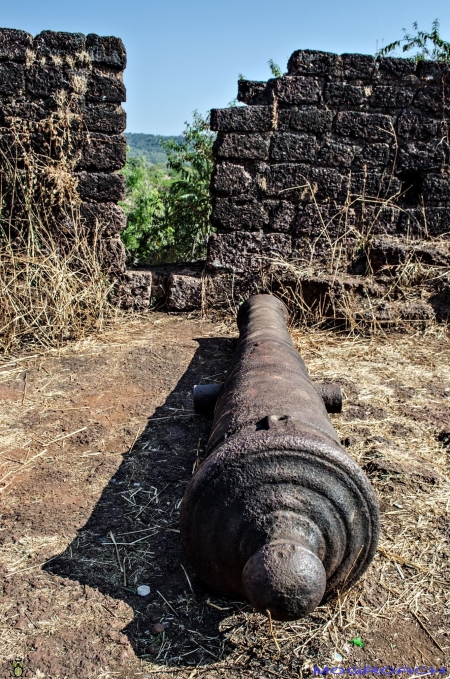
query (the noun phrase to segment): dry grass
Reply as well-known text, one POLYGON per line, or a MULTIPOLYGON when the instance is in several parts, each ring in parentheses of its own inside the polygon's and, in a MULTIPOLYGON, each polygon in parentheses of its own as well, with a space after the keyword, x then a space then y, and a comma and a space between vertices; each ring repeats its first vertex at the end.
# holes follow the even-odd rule
POLYGON ((70 339, 78 339, 93 331, 98 331, 117 313, 107 301, 112 286, 103 273, 98 254, 98 233, 87 233, 79 216, 80 199, 77 190, 77 181, 73 174, 79 159, 77 144, 81 128, 81 117, 78 111, 78 90, 70 95, 64 91, 57 92, 54 98, 54 110, 47 118, 37 121, 25 121, 12 118, 7 119, 8 126, 0 129, 0 352, 11 353, 24 347, 57 346, 70 339))

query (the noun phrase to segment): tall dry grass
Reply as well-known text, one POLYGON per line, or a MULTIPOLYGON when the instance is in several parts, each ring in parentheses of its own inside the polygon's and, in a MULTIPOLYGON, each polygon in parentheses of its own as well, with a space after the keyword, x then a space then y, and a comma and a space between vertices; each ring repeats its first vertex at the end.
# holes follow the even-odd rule
POLYGON ((11 353, 32 345, 55 347, 68 340, 79 339, 91 332, 100 330, 118 313, 108 300, 112 285, 102 271, 98 255, 98 233, 89 232, 84 226, 80 217, 80 203, 74 171, 80 156, 81 115, 78 110, 78 95, 60 91, 55 95, 53 110, 44 119, 31 121, 10 117, 0 132, 0 352, 11 353))

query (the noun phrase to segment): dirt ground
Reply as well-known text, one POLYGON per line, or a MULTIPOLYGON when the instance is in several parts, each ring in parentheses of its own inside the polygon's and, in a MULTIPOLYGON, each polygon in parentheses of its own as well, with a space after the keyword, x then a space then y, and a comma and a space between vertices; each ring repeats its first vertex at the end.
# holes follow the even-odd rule
POLYGON ((385 666, 430 668, 450 667, 450 349, 445 331, 362 339, 311 330, 291 333, 314 379, 334 379, 344 385, 344 412, 330 417, 348 451, 367 471, 378 495, 382 517, 382 533, 377 556, 364 578, 349 592, 296 623, 272 623, 244 602, 222 599, 205 590, 194 576, 181 550, 178 526, 179 509, 185 485, 201 459, 212 423, 192 412, 191 390, 194 384, 222 380, 234 348, 236 329, 230 322, 154 313, 146 318, 134 318, 102 335, 56 351, 40 351, 0 362, 0 677, 12 676, 14 663, 23 663, 24 676, 45 679, 103 679, 159 676, 186 679, 301 677, 311 674, 314 667, 385 666), (136 595, 139 584, 151 587, 148 596, 136 595))

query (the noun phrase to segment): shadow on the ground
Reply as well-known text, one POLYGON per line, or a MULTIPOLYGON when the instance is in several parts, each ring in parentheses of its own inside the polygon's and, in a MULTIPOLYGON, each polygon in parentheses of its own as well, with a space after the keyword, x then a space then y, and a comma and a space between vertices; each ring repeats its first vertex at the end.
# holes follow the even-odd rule
POLYGON ((140 437, 124 458, 120 468, 105 488, 89 519, 68 548, 44 567, 47 572, 96 588, 104 594, 124 601, 134 609, 134 619, 124 630, 138 656, 166 665, 195 665, 213 662, 227 654, 227 643, 220 624, 235 611, 244 609, 244 604, 219 599, 204 589, 189 568, 180 543, 179 524, 179 506, 187 483, 204 449, 212 423, 192 412, 192 389, 195 383, 222 381, 234 350, 234 340, 222 338, 197 339, 199 346, 188 368, 162 406, 157 408, 140 437), (148 596, 138 596, 136 590, 138 585, 148 585, 151 591, 148 596), (154 629, 154 624, 164 624, 164 632, 154 629))

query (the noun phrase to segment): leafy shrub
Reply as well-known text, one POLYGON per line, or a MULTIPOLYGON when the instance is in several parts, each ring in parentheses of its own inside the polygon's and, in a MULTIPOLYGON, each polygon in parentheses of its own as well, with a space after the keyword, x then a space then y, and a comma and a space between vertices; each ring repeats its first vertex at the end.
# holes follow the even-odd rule
POLYGON ((419 30, 417 21, 413 23, 413 28, 415 35, 408 34, 406 29, 402 29, 404 34, 404 38, 393 42, 376 52, 378 56, 386 56, 391 54, 401 47, 404 53, 417 49, 417 53, 413 55, 416 60, 450 61, 450 42, 445 41, 440 34, 440 24, 438 19, 435 19, 432 24, 432 28, 431 32, 423 31, 419 30))

